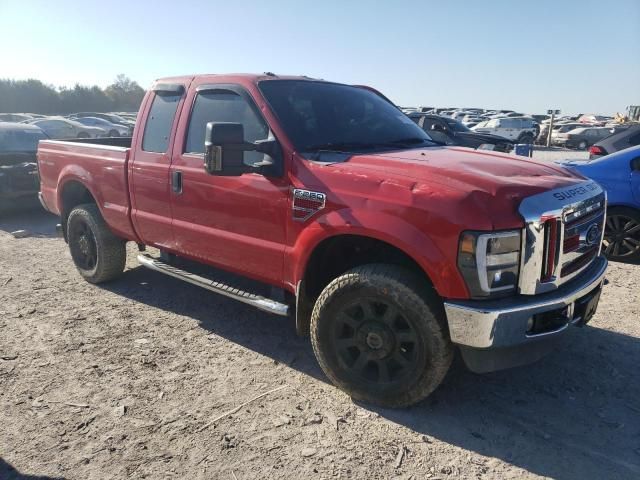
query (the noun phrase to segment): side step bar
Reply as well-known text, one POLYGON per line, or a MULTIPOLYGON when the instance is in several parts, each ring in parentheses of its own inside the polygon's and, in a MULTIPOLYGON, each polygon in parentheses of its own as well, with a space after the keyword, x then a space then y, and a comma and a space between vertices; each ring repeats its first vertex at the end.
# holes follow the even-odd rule
POLYGON ((152 270, 171 276, 192 284, 252 306, 256 308, 276 315, 287 316, 289 312, 289 306, 285 304, 226 285, 186 271, 168 264, 159 259, 150 256, 146 254, 141 254, 136 257, 141 265, 152 270))

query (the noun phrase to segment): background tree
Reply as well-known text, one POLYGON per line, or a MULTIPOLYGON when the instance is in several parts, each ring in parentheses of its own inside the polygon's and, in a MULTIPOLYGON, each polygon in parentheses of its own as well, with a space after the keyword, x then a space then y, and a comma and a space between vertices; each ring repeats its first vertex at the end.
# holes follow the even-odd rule
POLYGON ((137 111, 139 107, 145 92, 137 82, 133 81, 123 74, 119 74, 116 78, 115 82, 107 87, 105 90, 106 95, 110 98, 113 103, 115 111, 137 111))
POLYGON ((5 113, 67 114, 77 112, 137 111, 145 92, 136 82, 123 75, 118 75, 115 81, 104 90, 97 86, 88 87, 77 84, 72 88, 63 87, 58 89, 34 79, 20 80, 0 79, 0 112, 5 113))

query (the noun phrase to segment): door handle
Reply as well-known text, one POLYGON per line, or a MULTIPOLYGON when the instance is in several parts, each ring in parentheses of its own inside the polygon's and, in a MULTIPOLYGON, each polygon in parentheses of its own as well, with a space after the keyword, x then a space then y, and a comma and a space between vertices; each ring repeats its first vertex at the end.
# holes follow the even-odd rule
POLYGON ((183 181, 182 180, 182 172, 180 171, 173 171, 172 174, 172 191, 177 194, 181 194, 182 192, 183 181))

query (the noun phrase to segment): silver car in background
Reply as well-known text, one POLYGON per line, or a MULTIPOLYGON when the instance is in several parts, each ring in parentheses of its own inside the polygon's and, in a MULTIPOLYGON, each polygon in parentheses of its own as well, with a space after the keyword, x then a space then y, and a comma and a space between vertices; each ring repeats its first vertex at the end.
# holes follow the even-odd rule
POLYGON ((107 136, 107 131, 102 128, 84 125, 76 121, 61 117, 49 117, 31 121, 27 123, 40 127, 50 138, 55 139, 82 138, 94 138, 107 136))
POLYGON ((93 117, 79 117, 73 120, 75 121, 89 127, 97 127, 102 129, 106 131, 108 137, 123 137, 130 136, 130 128, 126 126, 122 125, 115 124, 101 118, 93 117))

